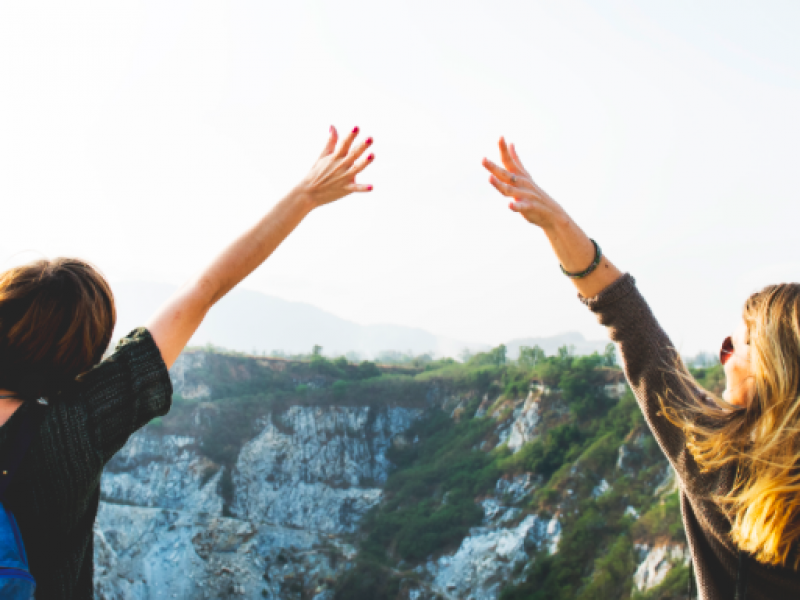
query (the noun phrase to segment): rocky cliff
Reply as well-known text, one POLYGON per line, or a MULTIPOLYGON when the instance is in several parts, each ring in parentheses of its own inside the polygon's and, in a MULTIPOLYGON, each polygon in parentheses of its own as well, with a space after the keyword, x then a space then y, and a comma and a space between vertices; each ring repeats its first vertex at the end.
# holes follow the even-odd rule
MULTIPOLYGON (((108 465, 102 480, 102 502, 95 533, 96 599, 199 598, 254 598, 331 600, 358 596, 346 583, 370 561, 364 553, 382 515, 399 501, 398 482, 421 468, 430 445, 467 427, 480 429, 460 455, 481 459, 486 481, 465 497, 456 489, 430 482, 424 512, 445 515, 449 509, 470 513, 445 543, 431 542, 432 554, 422 557, 385 547, 388 562, 376 568, 394 583, 388 598, 497 600, 508 589, 528 585, 547 556, 557 557, 586 499, 607 505, 629 524, 640 518, 640 513, 673 491, 665 466, 641 426, 617 449, 607 470, 587 458, 573 457, 558 473, 546 475, 509 465, 548 439, 548 432, 570 420, 570 409, 562 391, 534 382, 518 400, 487 380, 455 385, 437 377, 408 376, 408 381, 386 376, 361 382, 339 379, 345 371, 326 373, 288 362, 204 352, 185 353, 171 371, 177 399, 172 413, 136 434, 108 465), (635 488, 649 497, 621 494, 620 486, 637 477, 645 482, 635 488), (443 414, 448 430, 432 426, 443 414)), ((633 532, 625 595, 645 594, 661 585, 672 567, 687 560, 683 541, 642 526, 633 532)))
POLYGON ((321 594, 355 552, 339 536, 354 531, 361 516, 381 499, 381 484, 386 480, 390 465, 385 455, 394 438, 406 430, 419 411, 402 407, 388 407, 382 410, 366 407, 294 406, 281 415, 270 414, 254 426, 260 432, 242 447, 231 475, 233 486, 228 517, 223 516, 223 477, 226 470, 199 453, 203 438, 154 433, 151 427, 135 435, 109 465, 102 481, 103 502, 96 531, 97 593, 100 598, 217 598, 232 595, 256 598, 299 598, 307 589, 319 589, 321 594))

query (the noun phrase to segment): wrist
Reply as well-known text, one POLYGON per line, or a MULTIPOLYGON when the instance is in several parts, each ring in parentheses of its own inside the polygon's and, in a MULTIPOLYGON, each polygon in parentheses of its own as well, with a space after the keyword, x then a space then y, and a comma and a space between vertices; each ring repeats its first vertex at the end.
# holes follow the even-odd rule
POLYGON ((299 188, 295 188, 286 196, 285 201, 290 204, 295 208, 302 211, 305 216, 315 208, 316 208, 317 204, 311 194, 310 194, 305 190, 299 188))
POLYGON ((560 212, 555 215, 546 223, 542 225, 542 228, 548 237, 558 237, 571 230, 575 227, 575 223, 566 212, 560 212))

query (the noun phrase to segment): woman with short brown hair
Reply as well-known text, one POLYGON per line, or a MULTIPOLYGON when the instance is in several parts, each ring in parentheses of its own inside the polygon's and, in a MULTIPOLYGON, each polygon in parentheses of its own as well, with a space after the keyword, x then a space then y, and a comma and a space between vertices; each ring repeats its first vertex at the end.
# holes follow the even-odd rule
POLYGON ((514 147, 499 140, 503 167, 484 159, 484 165, 491 173, 490 181, 500 193, 511 199, 510 209, 541 228, 549 240, 563 271, 576 285, 581 301, 593 311, 618 345, 629 384, 658 443, 678 475, 682 514, 701 599, 711 600, 800 598, 800 361, 800 283, 769 286, 746 300, 742 319, 731 337, 725 338, 720 354, 728 386, 720 399, 700 390, 628 274, 623 275, 603 254, 598 244, 589 238, 558 203, 538 186, 523 166, 514 147))
POLYGON ((93 561, 92 530, 99 504, 99 484, 103 467, 132 434, 155 417, 169 412, 172 390, 168 371, 211 307, 270 256, 277 247, 312 210, 355 192, 369 192, 373 186, 355 183, 356 175, 368 166, 375 155, 363 156, 373 139, 357 143, 358 127, 341 140, 333 127, 324 151, 307 176, 256 224, 226 248, 201 274, 187 283, 152 319, 147 327, 135 330, 121 340, 113 354, 103 361, 116 322, 113 295, 104 277, 88 263, 75 259, 42 260, 0 273, 0 490, 8 486, 2 501, 16 517, 36 584, 36 599, 89 599, 93 597, 93 561), (22 431, 30 422, 36 424, 31 444, 10 483, 1 482, 22 431))

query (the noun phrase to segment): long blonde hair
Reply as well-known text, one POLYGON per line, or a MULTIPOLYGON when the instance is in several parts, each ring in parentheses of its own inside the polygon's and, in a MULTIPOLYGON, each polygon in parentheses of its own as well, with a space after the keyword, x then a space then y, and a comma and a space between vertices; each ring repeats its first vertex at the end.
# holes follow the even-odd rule
MULTIPOLYGON (((800 540, 800 283, 769 286, 749 297, 744 306, 743 317, 748 330, 751 371, 755 381, 755 396, 746 410, 731 411, 726 403, 709 395, 713 403, 691 400, 664 408, 664 414, 686 434, 688 449, 703 470, 715 470, 735 462, 738 468, 735 482, 729 493, 713 498, 727 514, 732 524, 731 537, 738 548, 752 554, 762 563, 785 566, 792 553, 792 568, 800 567, 800 553, 792 551, 800 540)), ((697 396, 682 394, 684 398, 697 396)))

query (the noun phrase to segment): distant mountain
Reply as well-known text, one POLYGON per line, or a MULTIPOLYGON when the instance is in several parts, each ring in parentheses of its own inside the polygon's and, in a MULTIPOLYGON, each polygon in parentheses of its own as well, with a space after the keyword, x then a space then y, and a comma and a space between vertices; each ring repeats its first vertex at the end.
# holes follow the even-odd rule
POLYGON ((521 346, 527 346, 532 347, 537 345, 544 350, 545 354, 550 355, 556 354, 559 348, 563 346, 572 347, 575 355, 588 355, 594 352, 603 353, 610 340, 587 340, 581 333, 575 332, 566 333, 547 337, 532 337, 515 339, 510 341, 506 344, 508 357, 515 360, 519 355, 519 350, 521 346))
MULTIPOLYGON (((489 350, 489 344, 465 342, 437 335, 418 328, 387 324, 361 325, 336 316, 310 304, 289 301, 254 291, 237 288, 213 308, 189 345, 203 345, 210 343, 224 348, 250 353, 280 350, 288 354, 310 353, 314 345, 321 345, 326 355, 331 356, 353 351, 365 358, 373 358, 382 351, 391 350, 415 355, 431 353, 438 357, 447 356, 458 358, 465 349, 473 353, 489 350)), ((144 325, 158 307, 178 289, 176 285, 147 282, 112 282, 118 310, 118 322, 114 338, 124 336, 133 328, 144 325)), ((602 352, 609 340, 588 340, 577 331, 547 337, 532 337, 513 339, 506 344, 509 358, 517 359, 520 346, 540 346, 548 356, 556 354, 560 346, 572 346, 576 355, 590 354, 595 351, 602 352)))
MULTIPOLYGON (((325 355, 335 355, 353 351, 369 359, 385 349, 415 354, 433 353, 437 356, 457 357, 465 348, 476 353, 490 348, 485 344, 464 342, 436 335, 421 329, 388 324, 374 325, 362 325, 343 319, 310 304, 289 301, 257 292, 237 288, 213 308, 190 343, 192 345, 204 345, 210 342, 217 346, 245 352, 256 352, 280 350, 290 354, 310 353, 315 344, 322 346, 325 355)), ((121 337, 135 327, 144 325, 157 308, 177 290, 177 286, 147 282, 120 282, 112 284, 118 308, 118 323, 114 338, 121 337)))

